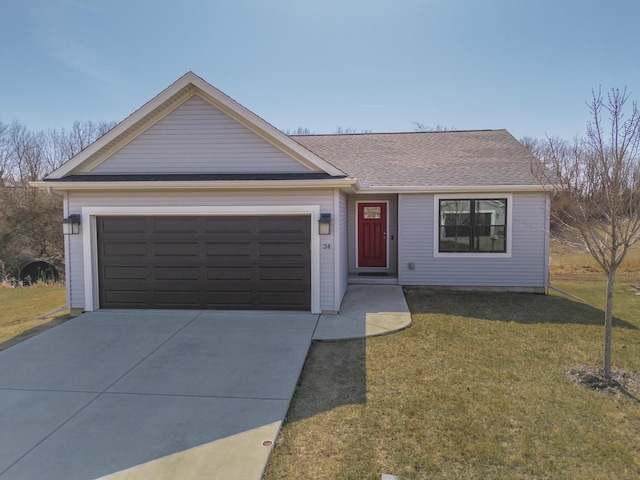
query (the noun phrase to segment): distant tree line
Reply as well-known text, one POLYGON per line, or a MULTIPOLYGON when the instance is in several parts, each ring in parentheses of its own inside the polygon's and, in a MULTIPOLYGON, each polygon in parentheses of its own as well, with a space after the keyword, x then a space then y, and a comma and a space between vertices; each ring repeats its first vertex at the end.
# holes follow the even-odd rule
MULTIPOLYGON (((447 127, 439 124, 435 126, 431 126, 421 122, 412 122, 414 126, 413 132, 438 132, 451 131, 455 130, 455 127, 447 127)), ((331 134, 337 134, 342 135, 362 133, 360 134, 373 133, 372 129, 363 129, 359 130, 354 128, 338 126, 331 134)), ((298 126, 297 128, 291 129, 282 129, 281 131, 287 135, 316 135, 319 133, 306 127, 298 126)))
POLYGON ((24 124, 17 122, 7 124, 0 122, 0 281, 16 274, 21 262, 27 258, 38 258, 53 263, 61 272, 64 267, 61 223, 62 217, 62 202, 61 197, 30 187, 29 182, 39 180, 63 164, 113 127, 115 123, 86 121, 74 123, 71 129, 40 131, 29 130, 24 124))

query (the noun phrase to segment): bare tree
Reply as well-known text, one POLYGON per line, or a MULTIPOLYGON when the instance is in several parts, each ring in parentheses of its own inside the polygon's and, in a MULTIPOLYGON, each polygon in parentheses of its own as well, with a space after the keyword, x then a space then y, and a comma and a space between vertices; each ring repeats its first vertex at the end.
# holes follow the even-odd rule
POLYGON ((280 130, 286 135, 314 135, 317 133, 313 131, 306 127, 298 126, 297 128, 293 129, 286 129, 280 130))
POLYGON ((548 143, 544 139, 536 138, 538 137, 525 136, 518 140, 531 152, 531 153, 539 159, 543 160, 545 150, 548 143))
POLYGON ((20 122, 14 122, 8 126, 0 123, 0 262, 15 270, 23 257, 38 257, 55 263, 58 267, 62 267, 62 237, 60 223, 62 216, 62 204, 60 198, 29 186, 30 181, 38 180, 58 167, 85 148, 116 124, 103 122, 97 123, 89 121, 83 123, 75 122, 70 130, 51 130, 47 132, 33 132, 20 122))
POLYGON ((8 126, 0 122, 0 188, 6 184, 9 179, 10 175, 11 164, 9 143, 8 136, 8 126))
POLYGON ((611 380, 612 329, 614 286, 616 272, 631 246, 640 241, 640 115, 636 102, 632 102, 627 117, 625 109, 629 99, 626 90, 612 89, 604 99, 600 91, 592 93, 592 99, 589 105, 592 120, 588 124, 585 138, 571 143, 548 138, 545 154, 546 171, 538 170, 539 174, 552 189, 555 206, 551 214, 568 232, 574 232, 602 269, 607 278, 604 351, 604 377, 611 380))
POLYGON ((70 130, 49 130, 46 135, 46 139, 43 146, 44 152, 44 161, 47 173, 51 172, 84 149, 115 126, 116 122, 95 122, 89 121, 81 123, 76 121, 70 130))
POLYGON ((420 122, 411 122, 415 125, 414 132, 436 132, 451 131, 455 130, 455 127, 446 127, 442 125, 436 125, 434 128, 428 125, 420 122))
POLYGON ((345 134, 353 134, 358 133, 356 129, 350 127, 346 127, 338 126, 333 133, 342 135, 345 134))
POLYGON ((30 181, 38 180, 44 174, 43 161, 43 150, 44 134, 41 132, 35 133, 29 130, 22 124, 17 122, 13 122, 8 129, 9 155, 12 175, 14 180, 25 184, 30 181))

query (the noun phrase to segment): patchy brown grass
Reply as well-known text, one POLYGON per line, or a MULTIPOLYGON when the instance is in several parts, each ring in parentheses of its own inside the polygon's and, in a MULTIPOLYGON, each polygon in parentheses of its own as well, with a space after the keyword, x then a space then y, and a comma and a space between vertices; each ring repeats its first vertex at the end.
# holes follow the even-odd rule
MULTIPOLYGON (((599 479, 631 479, 640 477, 640 394, 636 381, 626 385, 626 394, 608 395, 576 386, 568 372, 584 365, 600 365, 602 352, 604 289, 603 275, 589 271, 576 275, 589 260, 572 252, 554 252, 555 258, 565 271, 554 270, 554 284, 588 301, 584 305, 562 297, 503 293, 407 291, 414 326, 397 334, 365 340, 313 344, 286 422, 267 470, 266 479, 379 479, 384 472, 404 479, 456 478, 475 479, 549 479, 554 478, 599 479)), ((626 372, 640 372, 640 297, 624 282, 616 286, 613 367, 626 372)))
MULTIPOLYGON (((589 281, 599 280, 603 274, 601 268, 587 250, 582 249, 578 247, 573 247, 552 239, 550 246, 550 268, 552 279, 573 278, 583 278, 589 281)), ((631 280, 640 279, 640 245, 635 245, 630 250, 618 270, 618 276, 622 279, 631 280)))

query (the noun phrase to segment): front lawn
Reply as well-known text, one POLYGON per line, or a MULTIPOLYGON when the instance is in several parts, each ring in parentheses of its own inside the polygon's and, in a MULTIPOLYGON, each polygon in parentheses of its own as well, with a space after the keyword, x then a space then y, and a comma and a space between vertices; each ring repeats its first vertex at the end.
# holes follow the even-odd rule
MULTIPOLYGON (((569 272, 553 277, 552 283, 589 301, 585 305, 563 297, 520 294, 431 292, 427 290, 408 290, 407 297, 413 316, 414 326, 397 334, 357 341, 314 344, 312 348, 280 438, 267 469, 266 479, 380 479, 382 473, 395 474, 401 479, 459 478, 470 479, 539 479, 543 478, 618 479, 640 478, 640 385, 636 385, 614 397, 575 385, 566 371, 584 364, 600 366, 602 357, 604 288, 603 276, 588 271, 584 278, 569 272)), ((626 271, 616 289, 613 355, 614 368, 640 373, 640 298, 629 286, 639 275, 626 271)))
POLYGON ((0 288, 0 350, 7 348, 50 327, 68 319, 68 311, 59 312, 50 317, 39 319, 35 317, 45 314, 65 305, 66 301, 65 286, 36 285, 31 287, 13 288, 0 288))

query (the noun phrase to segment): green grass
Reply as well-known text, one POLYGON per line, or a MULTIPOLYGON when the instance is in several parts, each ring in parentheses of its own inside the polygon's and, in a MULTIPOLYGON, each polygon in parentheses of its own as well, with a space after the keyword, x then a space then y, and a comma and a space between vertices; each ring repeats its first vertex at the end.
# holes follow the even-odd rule
POLYGON ((7 348, 46 329, 56 325, 69 318, 68 311, 62 311, 50 317, 39 319, 35 318, 52 311, 66 304, 65 288, 61 286, 37 285, 32 287, 16 288, 0 288, 0 350, 7 348))
MULTIPOLYGON (((267 470, 266 479, 379 479, 382 473, 396 474, 402 479, 460 478, 469 479, 525 479, 562 478, 581 479, 640 478, 640 392, 638 386, 630 387, 627 394, 609 396, 575 385, 566 371, 584 364, 600 366, 602 356, 604 285, 603 276, 587 272, 586 277, 555 275, 554 284, 589 301, 586 305, 562 297, 520 294, 408 291, 407 298, 415 321, 411 328, 392 335, 356 341, 315 344, 312 348, 280 438, 267 470)), ((621 280, 616 287, 613 358, 614 368, 640 373, 640 298, 621 280)))

